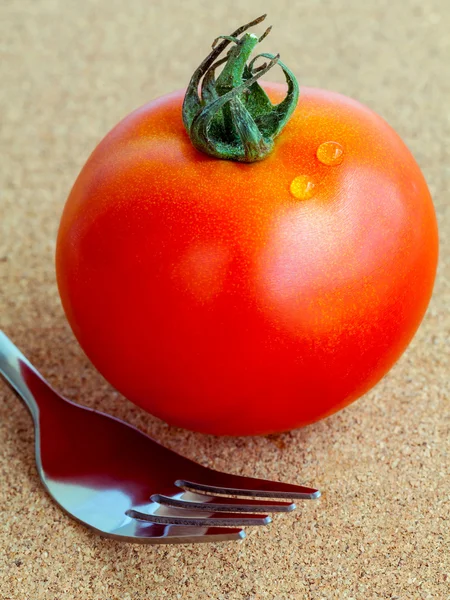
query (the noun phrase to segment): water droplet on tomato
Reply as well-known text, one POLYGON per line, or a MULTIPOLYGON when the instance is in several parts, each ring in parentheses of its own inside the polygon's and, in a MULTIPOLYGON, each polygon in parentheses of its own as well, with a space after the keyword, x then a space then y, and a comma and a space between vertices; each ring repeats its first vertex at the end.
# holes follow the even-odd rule
POLYGON ((327 141, 329 142, 322 143, 317 150, 316 155, 319 161, 328 166, 333 166, 341 164, 343 160, 343 147, 339 143, 332 141, 327 141))
POLYGON ((305 175, 301 175, 294 178, 290 186, 290 190, 293 196, 298 199, 305 200, 310 198, 314 195, 315 191, 315 184, 305 175))

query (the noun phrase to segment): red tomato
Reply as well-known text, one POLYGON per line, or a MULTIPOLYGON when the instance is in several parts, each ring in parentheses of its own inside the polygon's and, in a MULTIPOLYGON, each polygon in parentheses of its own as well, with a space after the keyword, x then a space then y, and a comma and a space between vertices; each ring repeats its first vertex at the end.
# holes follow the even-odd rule
MULTIPOLYGON (((260 434, 298 428, 335 412, 365 393, 384 376, 408 345, 422 319, 431 295, 438 256, 438 237, 434 210, 427 185, 411 153, 388 124, 366 107, 339 94, 302 87, 299 104, 270 155, 260 162, 245 164, 212 158, 195 150, 181 123, 182 92, 165 96, 135 111, 112 130, 93 152, 74 185, 63 214, 57 244, 57 277, 64 309, 81 346, 101 373, 130 400, 171 424, 213 434, 260 434)), ((280 101, 284 87, 269 83, 265 88, 272 100, 280 101)))

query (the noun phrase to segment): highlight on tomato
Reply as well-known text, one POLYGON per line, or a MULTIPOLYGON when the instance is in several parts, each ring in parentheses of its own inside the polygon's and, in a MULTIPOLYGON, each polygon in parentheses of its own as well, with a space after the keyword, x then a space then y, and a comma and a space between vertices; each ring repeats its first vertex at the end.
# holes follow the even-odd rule
POLYGON ((247 435, 279 432, 304 426, 339 410, 364 394, 387 373, 411 341, 424 315, 432 293, 438 254, 438 234, 434 209, 427 185, 413 156, 397 134, 382 118, 355 100, 333 92, 299 86, 292 71, 275 55, 266 53, 250 58, 261 38, 247 31, 263 17, 214 42, 212 51, 194 73, 188 87, 152 101, 126 117, 97 146, 77 178, 63 211, 57 242, 56 263, 59 290, 67 318, 82 348, 104 377, 131 401, 172 425, 213 434, 247 435), (276 65, 282 69, 287 85, 261 81, 276 65))

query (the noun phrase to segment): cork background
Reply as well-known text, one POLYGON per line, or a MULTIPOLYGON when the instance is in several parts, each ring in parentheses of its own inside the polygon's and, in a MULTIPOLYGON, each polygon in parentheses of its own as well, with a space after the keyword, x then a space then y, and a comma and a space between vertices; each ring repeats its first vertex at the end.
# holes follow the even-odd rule
POLYGON ((275 516, 268 528, 247 529, 247 540, 213 545, 137 546, 99 538, 60 512, 42 489, 34 467, 32 423, 25 409, 1 381, 0 392, 0 599, 4 600, 188 600, 344 600, 445 600, 450 597, 450 387, 449 383, 450 327, 450 35, 450 3, 440 0, 256 0, 218 2, 201 0, 0 0, 0 325, 57 389, 70 398, 126 419, 171 448, 209 466, 238 473, 318 486, 324 493, 318 502, 300 502, 295 514, 275 516), (54 250, 59 217, 71 185, 95 144, 127 113, 151 99, 185 85, 215 36, 225 33, 265 12, 274 28, 264 47, 266 51, 278 51, 302 84, 332 89, 356 98, 384 116, 403 138, 422 167, 434 199, 440 227, 441 256, 434 296, 420 330, 404 356, 376 388, 344 411, 312 426, 278 436, 247 438, 216 438, 169 427, 122 399, 96 372, 78 346, 61 310, 54 274, 54 250))

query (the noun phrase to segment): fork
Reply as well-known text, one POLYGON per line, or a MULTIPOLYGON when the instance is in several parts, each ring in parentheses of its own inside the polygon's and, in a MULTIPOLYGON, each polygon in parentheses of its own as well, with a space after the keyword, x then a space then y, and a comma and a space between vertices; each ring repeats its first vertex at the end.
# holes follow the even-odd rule
POLYGON ((271 520, 267 512, 289 512, 296 506, 291 502, 255 498, 312 499, 321 496, 318 490, 306 487, 224 473, 203 466, 164 447, 134 427, 114 417, 77 404, 60 396, 45 380, 4 333, 0 330, 0 373, 29 408, 34 422, 36 463, 39 476, 47 492, 66 513, 99 534, 125 541, 143 543, 179 543, 210 542, 241 539, 246 536, 240 526, 268 524, 271 520))

